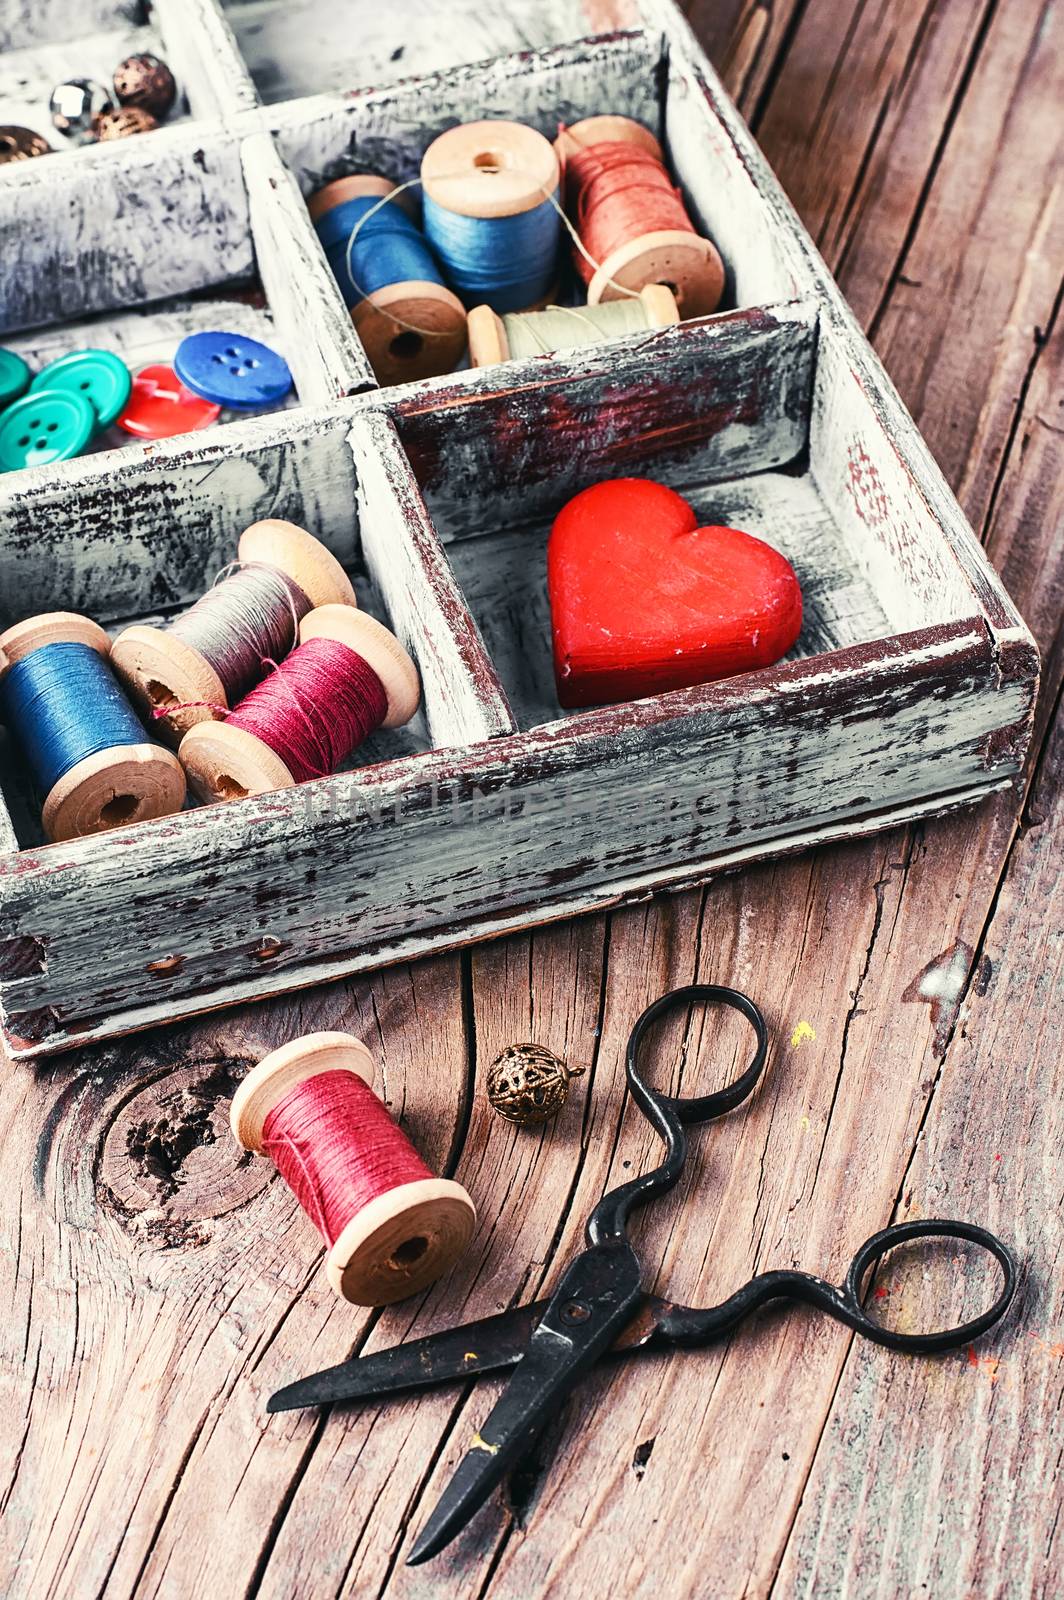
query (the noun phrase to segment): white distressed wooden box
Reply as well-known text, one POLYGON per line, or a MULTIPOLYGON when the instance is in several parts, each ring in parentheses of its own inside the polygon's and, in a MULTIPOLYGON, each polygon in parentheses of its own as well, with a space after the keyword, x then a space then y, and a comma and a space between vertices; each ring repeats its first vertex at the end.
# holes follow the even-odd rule
POLYGON ((161 51, 179 74, 187 101, 157 134, 0 168, 3 342, 39 360, 91 341, 143 360, 166 358, 189 328, 237 326, 258 332, 288 355, 299 394, 286 409, 162 443, 125 447, 0 478, 0 625, 44 609, 80 609, 111 626, 184 608, 211 583, 250 521, 281 515, 320 534, 348 567, 363 600, 400 635, 422 672, 423 712, 410 728, 376 737, 354 770, 301 788, 47 847, 18 757, 0 729, 0 1000, 8 1049, 27 1057, 704 879, 738 863, 968 804, 1011 781, 1025 753, 1036 685, 1036 649, 814 249, 670 0, 449 0, 235 0, 158 0, 147 23, 132 5, 68 3, 8 5, 0 64, 0 121, 28 122, 57 77, 112 66, 137 41, 161 51), (509 116, 553 135, 559 122, 610 110, 641 119, 661 135, 691 211, 729 264, 728 308, 715 316, 596 349, 377 390, 308 218, 303 198, 327 179, 358 169, 411 178, 430 139, 460 119, 509 116), (637 703, 564 716, 553 693, 543 553, 552 516, 579 487, 616 473, 647 473, 683 491, 707 521, 738 524, 778 544, 797 567, 807 620, 793 657, 770 670, 637 703))

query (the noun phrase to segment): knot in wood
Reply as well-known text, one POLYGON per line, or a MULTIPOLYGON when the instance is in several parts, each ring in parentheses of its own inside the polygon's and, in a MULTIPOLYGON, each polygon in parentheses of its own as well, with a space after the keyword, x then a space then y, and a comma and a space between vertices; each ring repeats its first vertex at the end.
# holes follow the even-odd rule
POLYGON ((534 1044, 526 1043, 510 1046, 498 1055, 488 1071, 487 1096, 494 1110, 505 1119, 518 1125, 527 1125, 547 1121, 557 1113, 565 1103, 570 1079, 583 1073, 584 1067, 570 1067, 550 1051, 534 1044))
POLYGON ((229 1104, 245 1063, 216 1061, 183 1066, 149 1083, 119 1107, 104 1141, 98 1188, 103 1203, 124 1225, 133 1225, 138 1236, 162 1246, 207 1242, 210 1221, 235 1209, 263 1187, 268 1175, 231 1141, 228 1123, 229 1104))

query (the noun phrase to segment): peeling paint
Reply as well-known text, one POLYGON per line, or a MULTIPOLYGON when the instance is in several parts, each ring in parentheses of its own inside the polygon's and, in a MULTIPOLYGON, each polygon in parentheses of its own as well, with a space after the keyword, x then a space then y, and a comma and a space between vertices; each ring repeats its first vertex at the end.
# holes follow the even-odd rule
POLYGON ((954 1026, 974 955, 972 947, 963 940, 957 940, 948 949, 937 956, 919 972, 903 993, 903 1001, 908 1003, 923 1002, 930 1004, 936 1056, 943 1054, 954 1026))

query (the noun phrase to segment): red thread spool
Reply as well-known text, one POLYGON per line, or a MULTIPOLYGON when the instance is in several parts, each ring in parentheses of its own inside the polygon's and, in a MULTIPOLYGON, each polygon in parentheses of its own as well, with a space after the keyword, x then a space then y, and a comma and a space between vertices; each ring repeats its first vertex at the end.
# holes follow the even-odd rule
POLYGON ((278 790, 333 772, 377 727, 393 728, 410 721, 420 701, 417 669, 392 632, 366 613, 344 605, 325 605, 310 612, 300 623, 300 645, 221 722, 199 722, 183 738, 178 752, 195 795, 208 803, 278 790))
POLYGON ((587 285, 589 305, 621 297, 625 289, 636 293, 651 284, 662 284, 674 293, 683 319, 715 312, 724 291, 726 270, 713 243, 699 235, 665 168, 662 147, 651 132, 630 118, 610 115, 587 118, 561 131, 554 145, 564 167, 567 207, 589 256, 599 264, 596 270, 581 252, 574 250, 575 269, 587 285))
POLYGON ((327 1244, 326 1272, 333 1289, 355 1305, 382 1306, 417 1293, 446 1272, 468 1245, 476 1220, 473 1202, 459 1183, 435 1177, 372 1090, 374 1061, 361 1041, 342 1032, 322 1032, 298 1039, 272 1052, 246 1076, 234 1097, 230 1117, 233 1134, 246 1151, 268 1155, 327 1244))

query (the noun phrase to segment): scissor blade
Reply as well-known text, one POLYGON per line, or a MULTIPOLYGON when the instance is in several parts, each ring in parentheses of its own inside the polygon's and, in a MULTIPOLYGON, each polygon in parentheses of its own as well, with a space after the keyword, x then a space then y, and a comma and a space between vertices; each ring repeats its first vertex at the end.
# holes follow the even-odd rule
POLYGON ((414 1566, 438 1554, 468 1522, 514 1465, 525 1455, 561 1402, 627 1325, 639 1300, 638 1267, 629 1246, 620 1243, 588 1249, 571 1264, 543 1315, 504 1392, 473 1439, 416 1542, 406 1564, 414 1566))
POLYGON ((270 1396, 266 1410, 272 1413, 301 1407, 355 1400, 381 1399, 441 1383, 513 1368, 526 1352, 533 1331, 549 1303, 542 1301, 364 1357, 352 1359, 283 1387, 270 1396))

